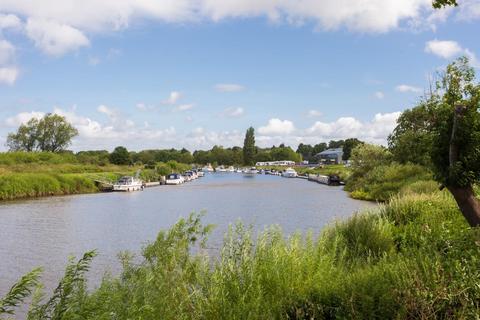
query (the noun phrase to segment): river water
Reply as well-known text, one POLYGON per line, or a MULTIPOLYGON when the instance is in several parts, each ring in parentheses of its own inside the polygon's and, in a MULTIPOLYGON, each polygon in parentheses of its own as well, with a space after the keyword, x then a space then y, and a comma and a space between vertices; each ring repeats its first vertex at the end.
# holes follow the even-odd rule
POLYGON ((121 193, 106 193, 45 198, 1 203, 0 208, 0 298, 20 276, 38 266, 44 266, 42 281, 48 290, 53 288, 62 274, 69 255, 79 256, 87 250, 97 249, 100 255, 95 258, 89 277, 97 283, 105 271, 118 271, 117 253, 124 250, 136 252, 148 241, 154 240, 159 230, 168 228, 181 217, 185 217, 191 212, 205 210, 204 223, 216 224, 216 228, 210 237, 209 247, 218 248, 229 225, 240 219, 247 224, 252 224, 256 230, 278 223, 286 233, 310 230, 317 232, 325 225, 337 219, 346 217, 363 208, 375 206, 371 203, 351 199, 341 187, 330 187, 300 179, 288 179, 275 176, 256 175, 250 178, 237 173, 207 174, 204 178, 179 186, 163 186, 147 189, 143 192, 121 193))

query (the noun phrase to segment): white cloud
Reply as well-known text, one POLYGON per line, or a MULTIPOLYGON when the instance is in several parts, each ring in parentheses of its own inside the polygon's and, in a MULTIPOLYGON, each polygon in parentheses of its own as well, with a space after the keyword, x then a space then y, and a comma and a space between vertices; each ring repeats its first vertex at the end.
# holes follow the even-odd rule
POLYGON ((222 115, 226 117, 237 118, 243 116, 245 112, 243 108, 241 107, 228 107, 230 108, 226 108, 222 113, 222 115))
POLYGON ((455 41, 441 41, 436 39, 427 42, 425 46, 425 52, 433 54, 445 59, 451 59, 457 56, 464 55, 469 58, 471 65, 476 68, 480 68, 480 62, 477 58, 474 52, 467 48, 464 48, 459 44, 455 41))
POLYGON ((428 14, 433 11, 429 0, 366 0, 362 1, 352 0, 304 0, 300 1, 284 0, 144 0, 105 0, 101 1, 91 0, 76 1, 72 0, 59 1, 55 0, 31 1, 21 0, 3 0, 0 4, 0 12, 9 12, 23 16, 52 20, 91 32, 102 32, 122 29, 128 27, 134 18, 142 18, 155 19, 168 22, 179 22, 200 21, 206 19, 217 21, 229 18, 267 17, 271 21, 283 21, 297 25, 309 21, 315 23, 319 29, 331 30, 345 27, 355 32, 385 32, 397 28, 402 21, 418 20, 423 14, 428 14))
POLYGON ((378 91, 374 93, 375 98, 380 99, 384 99, 385 95, 382 91, 378 91))
POLYGON ((258 132, 262 135, 272 136, 279 135, 277 136, 287 135, 293 132, 295 129, 293 122, 292 122, 288 120, 283 120, 283 121, 277 118, 273 118, 268 121, 267 126, 263 126, 258 128, 258 132))
POLYGON ((342 117, 332 122, 325 122, 317 121, 309 128, 305 130, 306 140, 310 139, 307 137, 314 137, 318 141, 327 141, 333 139, 344 139, 354 137, 374 143, 385 144, 387 136, 392 132, 396 125, 396 121, 401 113, 398 112, 379 114, 378 112, 370 122, 362 122, 352 117, 342 117))
POLYGON ((0 14, 0 30, 5 29, 19 29, 22 25, 21 21, 16 15, 10 14, 0 14))
POLYGON ((180 92, 176 91, 172 91, 169 96, 168 99, 165 100, 161 103, 172 105, 176 104, 178 101, 182 96, 182 94, 180 92))
POLYGON ((435 39, 427 42, 425 46, 425 52, 433 54, 446 59, 449 59, 462 53, 463 51, 462 47, 458 43, 454 41, 443 41, 435 39))
POLYGON ((461 20, 466 20, 468 21, 480 18, 480 2, 477 0, 463 0, 460 6, 459 7, 460 13, 459 11, 458 18, 461 20))
POLYGON ((176 111, 180 112, 189 110, 193 108, 195 106, 192 104, 181 104, 183 105, 179 105, 174 108, 174 111, 176 111))
POLYGON ((15 61, 15 47, 8 41, 4 40, 0 40, 0 84, 13 85, 16 81, 19 75, 19 71, 17 67, 11 64, 15 61))
POLYGON ((97 107, 97 111, 106 115, 113 121, 116 119, 117 119, 117 114, 116 110, 105 105, 100 105, 97 107))
POLYGON ((34 118, 38 119, 42 118, 45 114, 44 112, 33 111, 31 112, 21 112, 14 116, 6 119, 5 122, 6 125, 12 127, 17 127, 28 122, 30 119, 34 118))
MULTIPOLYGON (((232 18, 246 18, 265 17, 272 21, 300 25, 312 22, 318 30, 333 30, 345 28, 353 32, 371 32, 376 33, 387 32, 418 21, 427 20, 429 24, 445 21, 446 17, 436 18, 439 14, 431 8, 431 0, 322 0, 200 0, 104 0, 100 1, 94 0, 47 0, 39 1, 17 0, 1 0, 0 5, 0 27, 20 27, 23 23, 18 17, 25 17, 27 34, 41 50, 50 55, 59 56, 67 52, 89 45, 89 40, 85 34, 104 33, 121 30, 129 27, 134 20, 156 20, 172 23, 183 23, 210 20, 217 21, 232 18)), ((470 16, 478 16, 478 5, 470 5, 470 16)))
POLYGON ((395 89, 396 91, 404 93, 410 92, 414 93, 418 93, 422 92, 422 88, 417 87, 409 85, 403 84, 396 86, 395 89))
POLYGON ((35 45, 45 53, 54 56, 60 56, 69 51, 73 51, 85 46, 89 46, 90 42, 83 32, 67 24, 61 23, 54 20, 41 19, 37 18, 29 18, 27 21, 26 28, 27 36, 34 41, 35 45))
POLYGON ((242 91, 246 88, 244 86, 237 84, 218 84, 214 86, 215 90, 219 91, 220 92, 237 92, 242 91))
POLYGON ((0 84, 4 84, 13 85, 17 79, 19 74, 19 72, 18 68, 14 67, 0 67, 0 84))
POLYGON ((317 110, 312 110, 314 109, 308 111, 308 117, 318 117, 322 116, 322 112, 321 112, 317 110))

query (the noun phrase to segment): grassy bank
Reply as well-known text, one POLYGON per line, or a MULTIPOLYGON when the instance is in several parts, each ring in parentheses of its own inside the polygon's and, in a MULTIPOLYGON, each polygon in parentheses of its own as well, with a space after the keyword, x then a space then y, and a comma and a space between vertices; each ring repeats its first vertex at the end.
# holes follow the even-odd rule
POLYGON ((62 154, 39 152, 14 152, 10 153, 0 153, 0 201, 26 198, 99 192, 93 180, 115 181, 122 175, 133 175, 140 169, 140 177, 145 181, 158 181, 160 177, 175 171, 180 172, 190 169, 190 165, 182 164, 172 161, 165 163, 152 163, 147 169, 144 165, 124 166, 109 164, 101 165, 81 162, 73 155, 69 153, 62 154))
MULTIPOLYGON (((160 232, 156 240, 143 248, 140 262, 127 253, 121 255, 122 273, 119 277, 106 276, 99 287, 92 291, 85 291, 85 273, 94 254, 88 253, 78 265, 72 263, 67 269, 65 277, 51 299, 33 303, 30 319, 43 319, 55 313, 61 319, 327 319, 476 319, 480 311, 480 231, 468 227, 449 195, 441 192, 418 194, 411 190, 408 194, 394 198, 375 212, 365 212, 326 228, 320 235, 306 234, 284 235, 279 227, 268 228, 255 239, 252 232, 241 224, 234 225, 226 236, 219 257, 209 258, 202 248, 211 227, 202 225, 199 217, 195 215, 180 221, 169 230, 160 232)), ((36 275, 32 274, 25 282, 26 286, 35 284, 36 275)))

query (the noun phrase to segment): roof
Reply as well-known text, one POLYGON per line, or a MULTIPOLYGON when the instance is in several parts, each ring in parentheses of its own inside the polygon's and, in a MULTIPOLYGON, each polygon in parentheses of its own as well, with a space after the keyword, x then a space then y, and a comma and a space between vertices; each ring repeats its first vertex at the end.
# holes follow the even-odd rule
POLYGON ((343 152, 343 148, 335 148, 331 149, 328 149, 321 152, 317 154, 317 156, 326 155, 333 155, 342 154, 343 152))

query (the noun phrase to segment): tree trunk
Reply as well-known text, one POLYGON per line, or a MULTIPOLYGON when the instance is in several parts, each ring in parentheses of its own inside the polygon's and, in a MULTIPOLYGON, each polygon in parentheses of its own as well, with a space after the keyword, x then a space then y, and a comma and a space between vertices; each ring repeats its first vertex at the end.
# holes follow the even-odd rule
POLYGON ((455 199, 460 210, 470 226, 475 227, 480 226, 480 201, 476 198, 473 190, 471 186, 465 187, 455 187, 449 186, 448 189, 455 199))
MULTIPOLYGON (((458 206, 468 223, 473 227, 480 226, 480 201, 475 196, 472 186, 470 185, 463 187, 453 185, 449 185, 447 188, 456 200, 458 206)), ((460 104, 455 106, 454 113, 453 123, 449 146, 449 164, 452 169, 459 157, 459 147, 456 140, 456 133, 458 129, 459 120, 464 114, 466 107, 460 104)))

